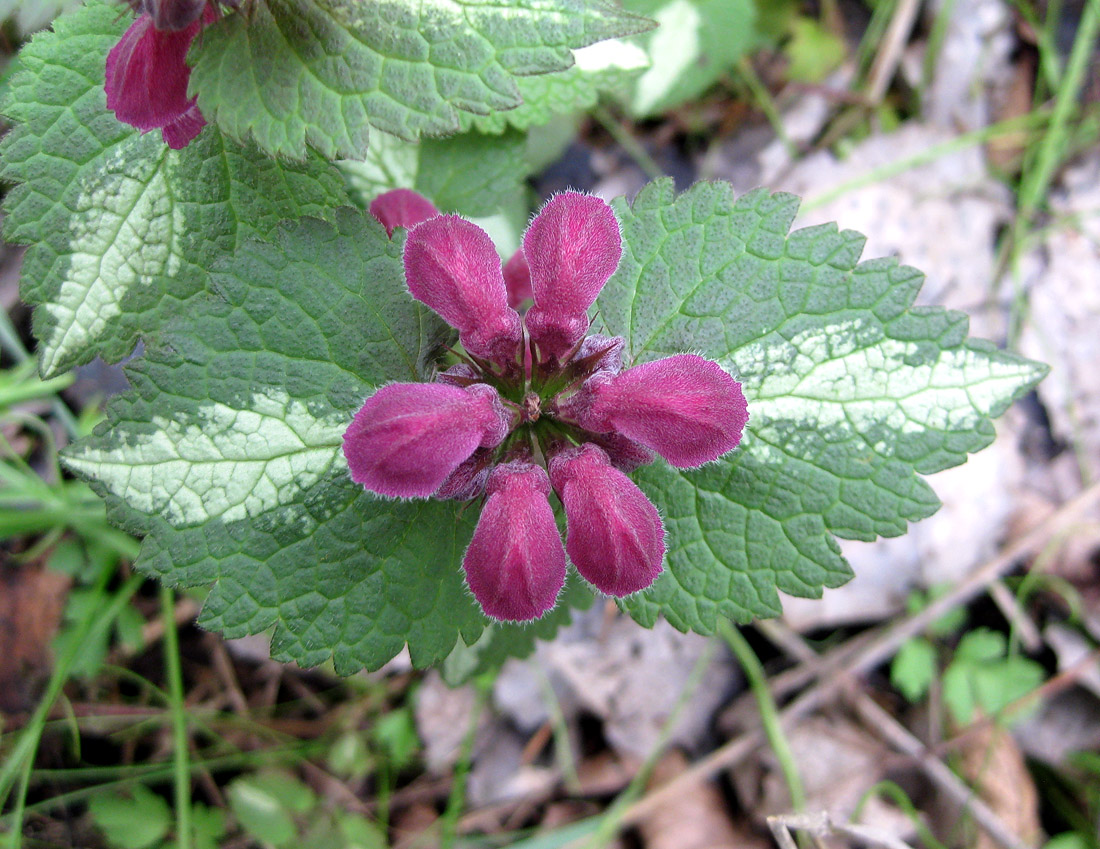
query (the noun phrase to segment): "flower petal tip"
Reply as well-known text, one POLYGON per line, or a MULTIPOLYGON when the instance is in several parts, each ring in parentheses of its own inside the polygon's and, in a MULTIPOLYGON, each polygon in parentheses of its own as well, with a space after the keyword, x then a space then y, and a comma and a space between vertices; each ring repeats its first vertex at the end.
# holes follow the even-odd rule
POLYGON ((394 230, 398 227, 409 229, 440 214, 435 206, 425 197, 410 189, 395 189, 377 196, 370 202, 369 211, 385 228, 388 236, 392 237, 394 230))

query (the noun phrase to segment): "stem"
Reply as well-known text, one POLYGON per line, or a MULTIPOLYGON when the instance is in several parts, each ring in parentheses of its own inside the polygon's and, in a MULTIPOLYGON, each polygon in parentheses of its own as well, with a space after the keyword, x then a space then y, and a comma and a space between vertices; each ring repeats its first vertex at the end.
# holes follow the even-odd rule
POLYGON ((805 794, 794 756, 780 722, 778 708, 767 685, 766 676, 758 658, 739 630, 723 620, 720 628, 721 634, 735 655, 745 674, 758 705, 765 734, 778 761, 790 794, 792 806, 795 812, 801 812, 805 806, 805 794))
POLYGON ((176 846, 180 849, 191 849, 192 836, 191 819, 191 792, 187 720, 184 702, 182 673, 177 629, 174 611, 174 594, 171 588, 162 585, 160 591, 162 613, 165 623, 163 647, 169 686, 169 708, 171 713, 173 736, 173 766, 176 821, 176 846))

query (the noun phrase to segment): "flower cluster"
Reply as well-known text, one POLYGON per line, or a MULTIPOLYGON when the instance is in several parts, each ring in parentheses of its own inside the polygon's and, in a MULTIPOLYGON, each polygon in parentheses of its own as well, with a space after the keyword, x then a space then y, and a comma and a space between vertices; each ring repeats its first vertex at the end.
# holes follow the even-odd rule
POLYGON ((597 197, 569 191, 553 197, 531 222, 520 249, 504 267, 488 234, 458 215, 440 215, 427 200, 405 189, 376 198, 370 209, 391 235, 397 226, 410 227, 404 249, 406 280, 411 295, 435 311, 458 331, 462 352, 430 383, 389 383, 366 400, 344 435, 344 450, 353 480, 386 497, 486 498, 463 563, 468 585, 487 615, 512 622, 538 618, 553 607, 566 577, 566 553, 579 574, 603 593, 622 597, 648 587, 660 572, 665 551, 664 530, 658 511, 626 473, 660 456, 676 467, 695 467, 715 459, 738 445, 749 414, 740 385, 717 364, 694 354, 681 354, 623 369, 623 339, 589 333, 588 310, 619 264, 622 248, 619 224, 611 208, 597 197), (555 492, 568 522, 564 548, 549 499, 555 492))
POLYGON ((196 137, 206 123, 194 99, 187 96, 190 69, 185 60, 192 42, 201 29, 219 19, 218 2, 236 8, 240 0, 128 0, 139 15, 107 57, 105 85, 108 106, 120 121, 131 125, 144 132, 160 128, 165 144, 174 149, 181 149, 196 137))

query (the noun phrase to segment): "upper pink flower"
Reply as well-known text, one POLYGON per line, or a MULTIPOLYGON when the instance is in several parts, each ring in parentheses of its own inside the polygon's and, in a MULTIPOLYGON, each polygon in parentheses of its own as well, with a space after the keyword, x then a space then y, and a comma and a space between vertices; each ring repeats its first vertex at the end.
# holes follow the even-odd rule
POLYGON ((484 493, 489 497, 463 562, 470 588, 488 616, 510 620, 536 619, 552 607, 565 579, 565 559, 548 498, 555 492, 564 507, 567 523, 566 551, 580 575, 601 591, 619 597, 647 588, 661 571, 665 547, 664 528, 656 508, 626 474, 659 454, 675 466, 692 467, 713 460, 737 446, 749 414, 739 384, 716 363, 690 353, 623 368, 623 339, 589 334, 588 310, 616 269, 622 250, 619 226, 612 209, 599 198, 568 191, 553 198, 532 221, 520 249, 504 269, 490 237, 471 222, 454 215, 428 216, 429 203, 406 196, 375 201, 411 219, 407 209, 419 209, 426 218, 409 231, 403 253, 409 292, 457 328, 463 350, 429 385, 396 384, 369 397, 345 435, 344 449, 354 478, 380 494, 470 499, 484 493), (530 297, 534 303, 522 318, 516 309, 530 297))
POLYGON ((468 353, 476 357, 503 365, 516 361, 522 338, 520 316, 509 304, 499 255, 489 235, 471 222, 456 215, 442 215, 423 222, 410 231, 404 250, 404 262, 408 286, 413 296, 434 310, 459 331, 459 338, 468 353))
POLYGON ((409 229, 422 222, 440 214, 431 202, 416 192, 409 189, 394 189, 374 198, 369 206, 370 214, 382 223, 390 237, 398 226, 409 229))
POLYGON ((562 360, 588 330, 587 311, 618 266, 622 250, 619 224, 611 208, 598 197, 568 191, 552 198, 533 220, 524 237, 522 250, 530 271, 530 280, 534 303, 526 317, 526 326, 533 342, 543 356, 562 360))
POLYGON ((218 19, 219 14, 213 3, 204 3, 192 17, 193 4, 177 7, 159 6, 167 23, 188 22, 180 28, 158 28, 156 18, 147 12, 140 15, 128 29, 107 56, 105 82, 107 104, 119 121, 129 124, 144 132, 160 129, 165 143, 172 149, 182 149, 197 136, 206 123, 197 105, 196 98, 188 98, 187 91, 191 70, 185 59, 192 42, 202 28, 218 19))

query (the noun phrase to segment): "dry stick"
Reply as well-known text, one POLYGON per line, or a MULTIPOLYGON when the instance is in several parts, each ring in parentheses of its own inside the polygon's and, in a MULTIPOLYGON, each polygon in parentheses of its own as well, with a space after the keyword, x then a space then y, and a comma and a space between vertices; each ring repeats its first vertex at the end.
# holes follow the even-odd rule
POLYGON ((1032 618, 1023 610, 1016 598, 1006 586, 1002 580, 998 579, 992 582, 989 587, 989 594, 1006 619, 1011 623, 1024 646, 1030 654, 1038 652, 1042 646, 1042 637, 1032 618))
MULTIPOLYGON (((856 678, 849 677, 846 682, 845 697, 865 722, 872 727, 891 746, 914 759, 930 780, 934 783, 963 810, 968 810, 978 824, 995 841, 1006 849, 1027 849, 1027 845, 1012 834, 995 812, 991 809, 927 747, 862 691, 856 678)), ((800 636, 782 624, 769 622, 767 628, 760 628, 771 638, 773 634, 781 640, 784 647, 790 646, 791 654, 802 660, 816 654, 800 636)))
POLYGON ((940 760, 931 754, 926 746, 865 693, 853 690, 849 695, 850 702, 862 719, 893 747, 913 758, 920 766, 926 775, 962 809, 968 811, 978 825, 994 840, 1006 849, 1030 849, 1030 845, 1013 834, 999 817, 977 796, 971 788, 940 760))
MULTIPOLYGON (((904 642, 923 631, 956 605, 968 601, 1019 559, 1040 549, 1050 539, 1080 521, 1082 515, 1100 501, 1100 484, 1095 484, 1084 491, 979 569, 952 590, 881 636, 842 666, 847 675, 859 675, 888 660, 904 642)), ((719 771, 736 765, 765 741, 762 729, 756 729, 728 742, 667 783, 626 809, 620 819, 621 827, 634 824, 671 799, 684 792, 693 784, 705 780, 719 771)), ((780 712, 781 723, 788 725, 810 713, 835 693, 843 676, 818 678, 818 683, 780 712)), ((834 665, 814 662, 820 670, 832 669, 834 665)))
POLYGON ((867 92, 868 99, 875 105, 881 102, 902 58, 905 46, 916 19, 921 0, 901 0, 892 18, 870 71, 867 92))

